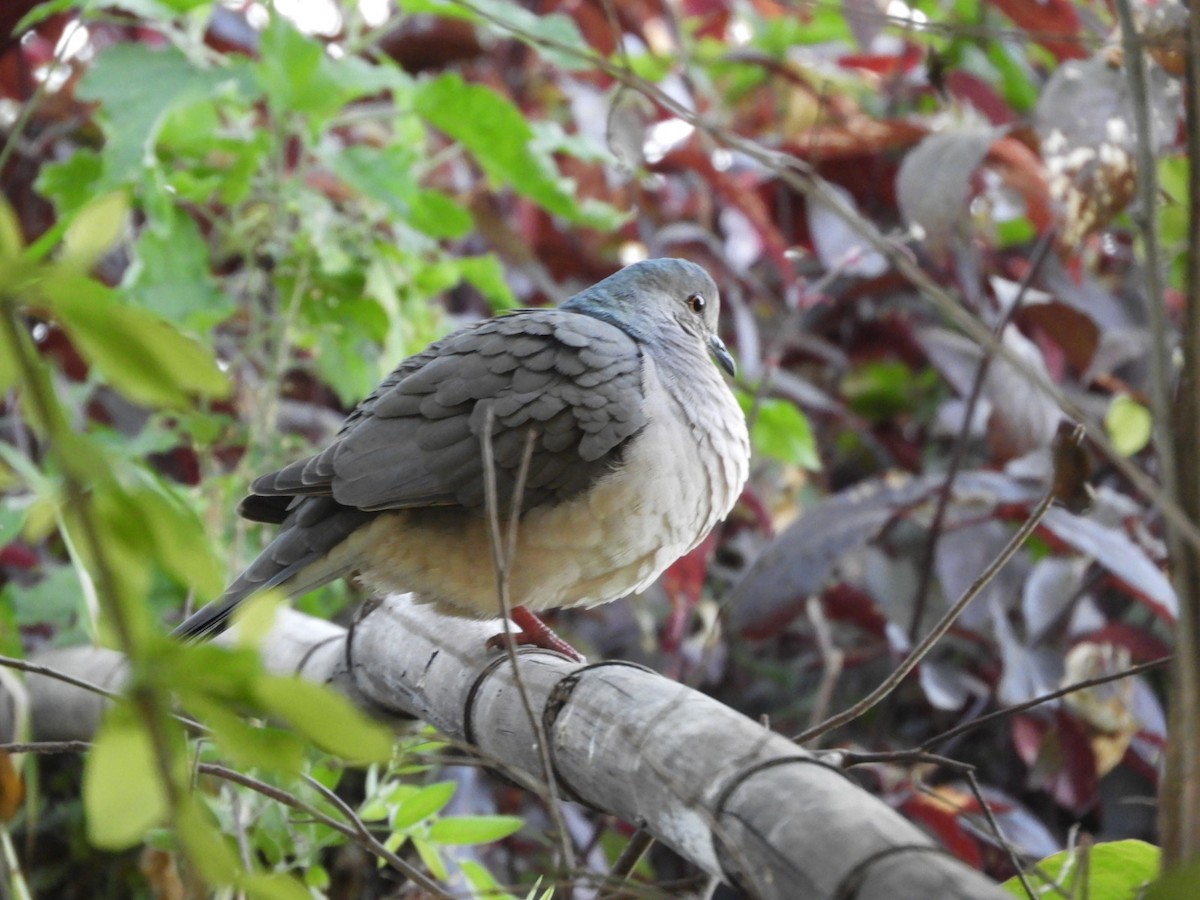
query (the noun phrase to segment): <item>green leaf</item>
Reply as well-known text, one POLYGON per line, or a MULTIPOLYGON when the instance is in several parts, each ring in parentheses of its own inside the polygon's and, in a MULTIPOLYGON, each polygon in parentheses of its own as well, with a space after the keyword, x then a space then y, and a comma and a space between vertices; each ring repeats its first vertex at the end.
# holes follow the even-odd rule
POLYGON ((74 6, 77 0, 49 0, 36 5, 22 17, 10 33, 14 37, 19 36, 37 24, 49 18, 74 6))
MULTIPOLYGON (((1085 851, 1075 848, 1052 855, 1039 863, 1036 871, 1029 872, 1026 877, 1037 891, 1046 891, 1046 896, 1057 896, 1057 884, 1067 896, 1086 896, 1092 900, 1126 900, 1138 896, 1141 888, 1155 878, 1160 864, 1160 852, 1158 848, 1137 839, 1094 844, 1085 851), (1088 881, 1086 888, 1079 882, 1080 871, 1087 871, 1088 881), (1084 851, 1088 854, 1086 868, 1079 857, 1084 851)), ((1015 897, 1026 898, 1026 894, 1019 880, 1015 876, 1003 885, 1004 889, 1015 897)), ((1188 883, 1193 890, 1185 896, 1193 896, 1195 883, 1193 879, 1188 883)), ((1146 898, 1155 898, 1153 888, 1146 898)))
POLYGON ((439 782, 423 787, 399 803, 390 816, 389 823, 393 830, 402 831, 441 811, 452 798, 456 789, 455 782, 439 782))
POLYGON ((83 789, 83 799, 89 839, 97 848, 108 850, 122 850, 138 844, 149 829, 162 822, 168 811, 167 794, 157 774, 160 770, 149 733, 129 701, 123 701, 109 710, 85 762, 83 789))
POLYGON ((319 747, 344 759, 357 762, 383 761, 390 758, 393 740, 391 733, 383 726, 370 720, 346 699, 328 688, 296 678, 264 675, 255 685, 256 697, 265 709, 282 718, 319 747))
POLYGON ((908 366, 900 362, 872 362, 847 374, 841 384, 849 406, 856 412, 875 420, 884 420, 913 407, 919 387, 917 378, 908 366))
POLYGON ((129 477, 136 480, 127 488, 132 501, 138 509, 151 538, 154 558, 171 575, 187 588, 193 589, 202 597, 214 597, 222 590, 225 580, 224 567, 207 536, 206 530, 198 512, 185 498, 182 492, 142 467, 129 471, 129 477))
POLYGON ((505 0, 473 0, 470 6, 445 0, 400 0, 399 6, 409 13, 426 13, 442 17, 465 19, 504 38, 514 37, 536 48, 543 57, 560 68, 575 70, 589 68, 595 55, 570 17, 561 13, 537 13, 505 0))
POLYGON ((273 772, 298 773, 302 769, 305 759, 305 745, 295 734, 277 728, 256 726, 244 720, 222 703, 191 694, 187 699, 187 707, 211 729, 212 735, 220 747, 240 769, 257 768, 273 772))
POLYGON ((66 217, 87 204, 98 193, 98 184, 102 177, 104 166, 100 155, 91 149, 82 148, 77 150, 64 160, 42 166, 35 182, 36 191, 53 201, 60 218, 66 217))
POLYGON ((754 414, 754 397, 739 391, 738 399, 747 417, 754 416, 751 428, 752 444, 758 452, 783 462, 813 471, 819 471, 822 465, 808 418, 793 404, 781 399, 763 398, 754 414))
POLYGON ((449 816, 438 819, 430 827, 428 838, 434 844, 469 845, 486 843, 502 839, 519 831, 524 821, 518 817, 510 816, 492 815, 490 816, 449 816))
POLYGON ((367 199, 383 203, 393 214, 413 227, 433 237, 461 237, 471 229, 472 217, 449 197, 437 191, 420 188, 412 178, 413 155, 408 148, 396 147, 381 149, 360 145, 342 149, 329 155, 328 162, 338 175, 367 199))
POLYGON ((230 391, 227 378, 217 367, 211 353, 164 321, 146 311, 119 303, 112 291, 97 281, 63 272, 43 280, 42 288, 55 314, 70 334, 73 342, 87 361, 101 371, 112 386, 134 401, 154 406, 185 407, 190 403, 192 395, 223 397, 230 391))
POLYGON ((20 223, 14 211, 6 198, 0 196, 0 261, 9 260, 14 260, 23 252, 24 244, 20 223))
POLYGON ((295 877, 282 873, 262 873, 239 879, 238 884, 249 897, 265 900, 311 900, 313 894, 295 877))
POLYGON ((125 191, 114 191, 95 199, 79 210, 64 233, 61 258, 63 262, 83 270, 89 270, 121 236, 125 229, 129 210, 129 202, 125 191))
POLYGON ((153 50, 145 43, 126 42, 115 45, 103 52, 82 80, 76 93, 79 100, 99 102, 98 116, 106 136, 104 151, 105 167, 100 181, 102 187, 117 187, 137 180, 141 169, 152 161, 154 145, 164 114, 176 104, 203 96, 230 78, 226 71, 196 67, 176 48, 153 50))
POLYGON ((282 121, 288 121, 297 114, 308 118, 310 130, 317 133, 329 118, 352 99, 389 90, 395 93, 403 92, 410 83, 409 77, 399 70, 388 66, 376 65, 357 57, 334 61, 328 57, 323 44, 301 33, 284 17, 275 13, 262 34, 259 62, 255 69, 257 79, 275 115, 282 121))
POLYGON ((211 271, 212 265, 208 245, 195 221, 181 210, 168 206, 164 213, 150 218, 140 233, 134 249, 134 261, 126 276, 124 286, 127 296, 135 303, 173 322, 204 332, 226 318, 236 309, 233 300, 219 289, 211 271))
POLYGON ((1105 425, 1115 450, 1123 456, 1131 456, 1139 452, 1147 446, 1152 434, 1153 420, 1149 410, 1127 395, 1122 394, 1114 397, 1105 416, 1105 425))
POLYGON ((518 303, 506 280, 503 267, 497 258, 490 255, 457 258, 456 264, 463 277, 484 295, 495 311, 517 308, 518 303))
MULTIPOLYGON (((42 578, 28 586, 12 581, 8 586, 17 624, 27 626, 50 623, 65 628, 81 619, 84 611, 83 594, 78 571, 71 565, 44 563, 41 568, 42 578)), ((0 537, 0 546, 8 542, 0 537)))
POLYGON ((492 874, 478 862, 468 859, 458 860, 459 869, 477 895, 489 898, 489 900, 517 900, 513 895, 503 890, 500 884, 492 874))
MULTIPOLYGON (((21 377, 18 361, 19 348, 13 344, 7 328, 0 327, 0 393, 6 392, 18 383, 21 377)), ((0 307, 0 315, 8 315, 7 311, 0 307)), ((4 287, 0 283, 0 288, 4 287)))
MULTIPOLYGON (((447 867, 436 846, 414 835, 413 845, 422 861, 434 877, 442 881, 448 880, 449 874, 447 867)), ((398 834, 391 837, 400 837, 398 834)))
POLYGON ((181 645, 177 641, 164 642, 160 655, 153 661, 164 682, 189 696, 194 692, 227 704, 247 704, 253 701, 255 680, 264 672, 260 656, 251 649, 231 648, 210 643, 197 643, 181 645))
MULTIPOLYGON (((1163 874, 1149 886, 1144 895, 1144 900, 1192 900, 1195 895, 1196 886, 1200 881, 1200 862, 1194 862, 1172 870, 1163 874)), ((1141 895, 1131 894, 1127 896, 1137 896, 1142 900, 1141 895)), ((1157 848, 1151 847, 1155 852, 1157 857, 1158 853, 1157 848)))
MULTIPOLYGON (((26 519, 27 508, 19 505, 10 497, 4 506, 0 506, 0 547, 5 546, 16 539, 26 519)), ((0 485, 4 484, 0 480, 0 485)))
POLYGON ((574 182, 560 176, 551 156, 533 150, 536 134, 517 107, 488 87, 466 83, 457 73, 449 73, 419 85, 413 102, 417 113, 470 151, 490 178, 499 183, 508 184, 549 211, 574 222, 602 229, 615 228, 624 217, 611 206, 595 201, 576 202, 574 182))
POLYGON ((232 884, 237 878, 242 869, 228 841, 220 832, 208 811, 200 805, 194 795, 185 793, 174 823, 176 833, 186 850, 189 862, 196 867, 199 873, 205 880, 215 884, 232 884))

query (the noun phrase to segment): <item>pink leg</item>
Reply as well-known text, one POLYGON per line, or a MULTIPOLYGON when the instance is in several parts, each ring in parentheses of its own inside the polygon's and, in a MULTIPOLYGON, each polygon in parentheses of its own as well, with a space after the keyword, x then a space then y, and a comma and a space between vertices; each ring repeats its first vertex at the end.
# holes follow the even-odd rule
MULTIPOLYGON (((511 635, 516 645, 529 645, 558 652, 577 662, 586 662, 586 658, 568 643, 554 633, 541 619, 524 607, 518 606, 511 609, 511 618, 521 630, 511 635)), ((487 641, 487 647, 492 648, 504 646, 506 635, 502 633, 494 636, 487 641)))

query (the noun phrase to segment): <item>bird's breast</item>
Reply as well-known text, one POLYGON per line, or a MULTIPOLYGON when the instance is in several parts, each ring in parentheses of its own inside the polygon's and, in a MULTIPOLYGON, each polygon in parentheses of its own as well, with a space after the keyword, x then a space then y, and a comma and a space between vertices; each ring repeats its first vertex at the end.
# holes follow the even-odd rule
MULTIPOLYGON (((647 424, 625 446, 620 464, 574 496, 528 509, 518 524, 515 557, 509 561, 507 579, 511 603, 536 611, 563 606, 590 606, 647 588, 673 561, 696 546, 734 505, 748 473, 748 442, 742 413, 713 366, 705 359, 698 377, 705 401, 693 402, 669 385, 653 362, 647 359, 643 379, 647 424)), ((385 513, 354 536, 364 579, 379 591, 409 590, 451 612, 488 616, 499 613, 498 587, 487 519, 452 506, 385 513)))

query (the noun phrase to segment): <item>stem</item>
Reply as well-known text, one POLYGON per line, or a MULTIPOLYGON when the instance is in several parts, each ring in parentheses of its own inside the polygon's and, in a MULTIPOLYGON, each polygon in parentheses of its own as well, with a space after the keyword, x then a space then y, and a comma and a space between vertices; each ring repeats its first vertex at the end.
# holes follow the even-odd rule
POLYGON ((5 329, 8 345, 16 349, 17 364, 32 413, 44 428, 47 452, 62 470, 66 507, 74 510, 83 554, 90 560, 99 589, 98 600, 113 629, 119 651, 129 660, 133 673, 131 682, 140 686, 131 693, 132 700, 142 714, 153 745, 155 766, 167 796, 170 818, 175 819, 179 805, 179 786, 172 774, 172 762, 162 704, 154 688, 137 677, 139 665, 138 642, 121 597, 122 587, 109 561, 91 500, 89 486, 80 478, 68 449, 70 432, 61 405, 57 402, 45 371, 20 320, 17 304, 9 297, 0 297, 0 328, 5 329))
MULTIPOLYGON (((1174 586, 1180 601, 1174 670, 1170 694, 1165 772, 1160 784, 1159 827, 1164 869, 1175 868, 1200 854, 1200 612, 1196 606, 1200 593, 1200 552, 1169 520, 1167 532, 1174 586)), ((1164 375, 1155 359, 1155 419, 1164 479, 1169 495, 1193 522, 1200 521, 1200 329, 1200 153, 1200 18, 1194 8, 1187 17, 1188 28, 1185 98, 1187 148, 1189 233, 1186 257, 1187 302, 1182 337, 1182 369, 1172 411, 1165 385, 1156 384, 1164 375), (1173 465, 1169 465, 1162 452, 1173 452, 1173 465), (1169 411, 1179 428, 1170 428, 1169 411)), ((1153 161, 1144 95, 1145 64, 1127 0, 1118 1, 1131 89, 1138 118, 1138 181, 1147 257, 1147 288, 1152 298, 1153 348, 1165 347, 1161 320, 1165 318, 1159 278, 1153 161)))
POLYGON ((852 707, 797 735, 792 740, 802 744, 858 718, 890 694, 913 670, 935 645, 950 629, 968 605, 1019 549, 1038 526, 1055 499, 1052 491, 1046 493, 1025 522, 994 560, 926 636, 879 686, 852 707))

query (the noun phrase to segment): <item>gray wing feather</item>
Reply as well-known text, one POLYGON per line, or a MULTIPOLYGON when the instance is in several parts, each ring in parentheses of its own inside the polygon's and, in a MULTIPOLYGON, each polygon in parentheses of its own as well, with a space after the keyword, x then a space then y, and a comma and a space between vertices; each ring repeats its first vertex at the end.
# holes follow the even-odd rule
POLYGON ((253 492, 260 495, 328 495, 344 506, 371 511, 430 505, 454 505, 479 511, 483 504, 482 440, 490 407, 499 503, 504 509, 510 502, 529 430, 536 434, 523 509, 571 497, 619 462, 623 444, 645 426, 639 350, 634 340, 615 327, 586 315, 552 310, 517 313, 463 329, 401 364, 348 419, 334 444, 321 453, 254 481, 253 492))
POLYGON ((519 313, 463 329, 404 362, 347 418, 333 444, 321 452, 256 480, 239 510, 250 519, 282 524, 277 537, 219 599, 200 610, 176 629, 178 635, 193 639, 223 631, 236 606, 250 594, 276 586, 295 596, 345 574, 321 563, 346 537, 383 510, 453 504, 473 513, 484 510, 483 438, 490 409, 499 509, 509 509, 530 431, 536 434, 522 508, 569 499, 620 463, 624 446, 646 425, 641 378, 641 357, 635 341, 617 328, 583 314, 554 310, 519 313))
POLYGON ((267 548, 226 590, 221 596, 192 615, 173 631, 178 636, 189 640, 223 632, 235 608, 247 597, 260 591, 282 586, 293 596, 314 589, 347 573, 324 568, 318 577, 313 576, 312 564, 322 559, 351 533, 373 518, 373 514, 341 506, 328 497, 309 497, 293 502, 277 536, 267 548))

